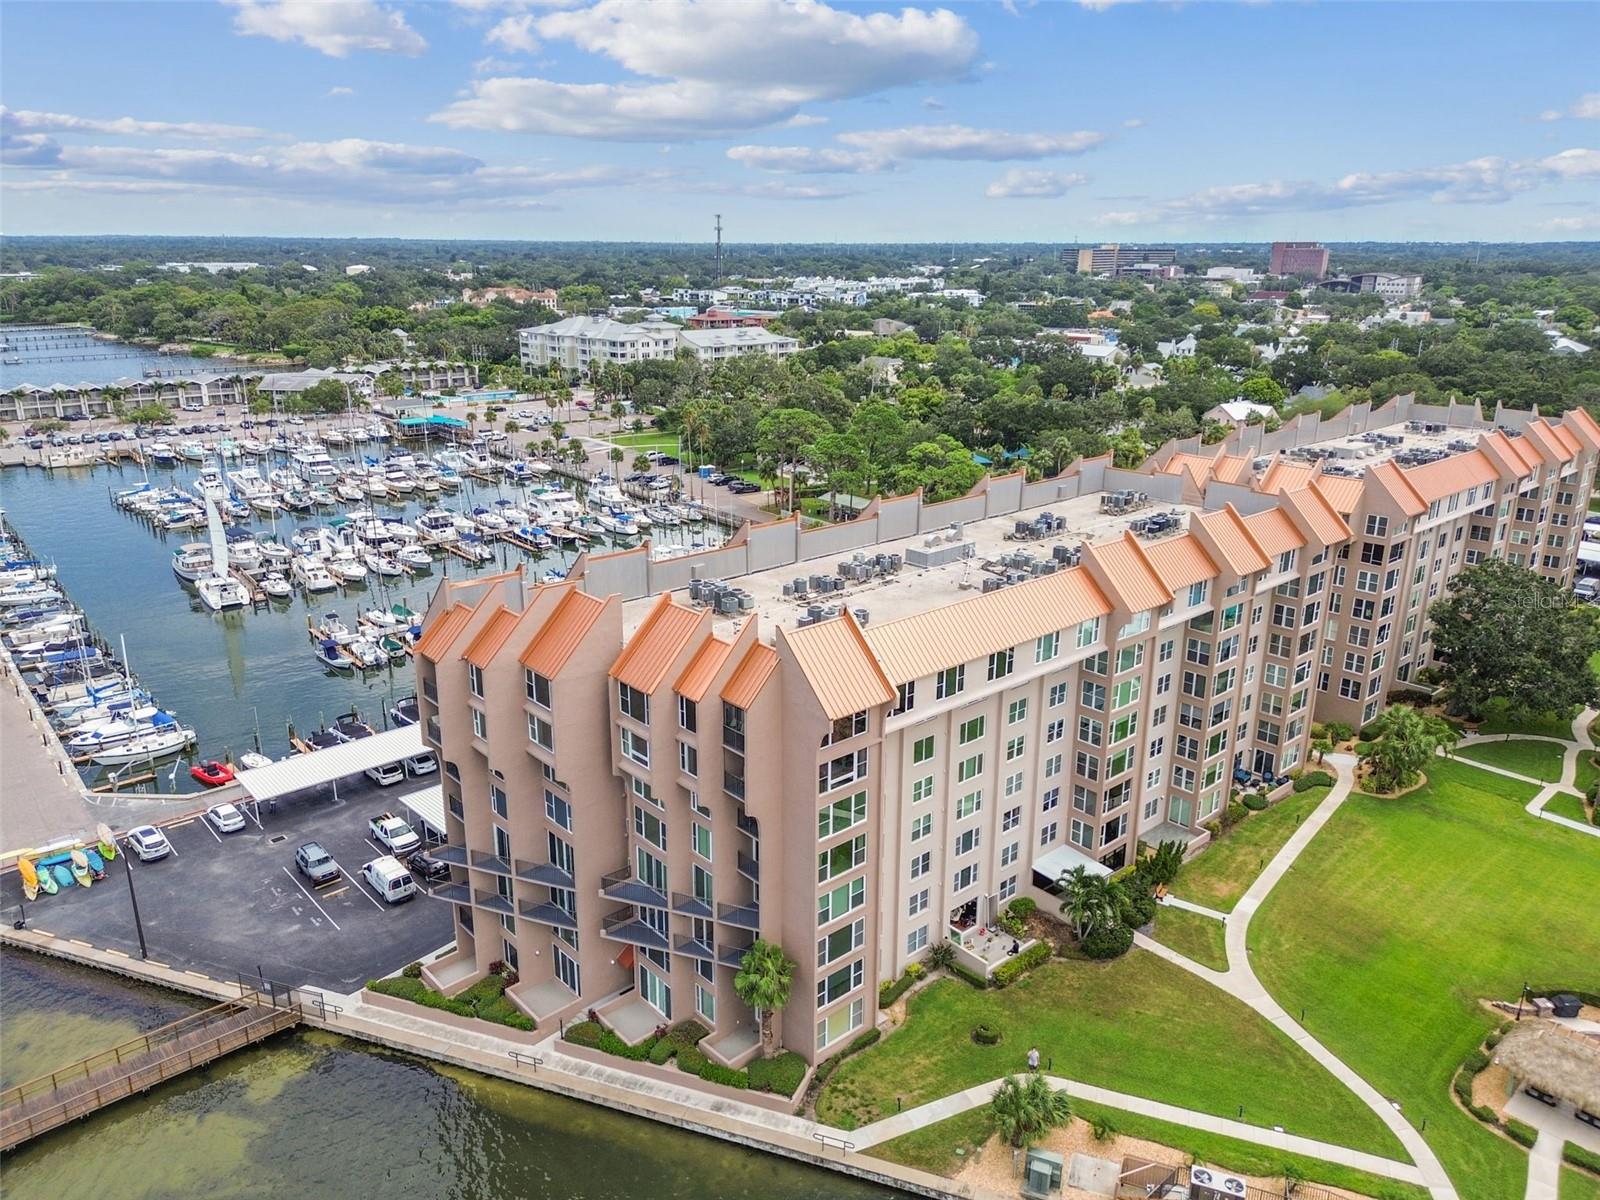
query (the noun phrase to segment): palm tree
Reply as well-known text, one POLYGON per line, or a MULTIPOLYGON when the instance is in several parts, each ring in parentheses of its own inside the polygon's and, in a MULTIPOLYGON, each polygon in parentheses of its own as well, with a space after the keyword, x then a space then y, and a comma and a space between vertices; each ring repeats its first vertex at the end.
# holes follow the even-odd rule
POLYGON ((1119 910, 1120 886, 1105 875, 1092 875, 1081 865, 1059 878, 1063 899, 1059 910, 1068 916, 1076 938, 1081 941, 1096 929, 1111 923, 1119 910))
POLYGON ((756 1011, 760 1025, 763 1053, 770 1053, 772 1016, 787 1005, 797 964, 787 957, 780 946, 764 939, 757 939, 743 955, 733 981, 735 991, 741 1001, 756 1011))
POLYGON ((1443 718, 1423 713, 1407 705, 1397 705, 1386 710, 1372 724, 1374 736, 1365 759, 1371 771, 1373 784, 1381 791, 1392 792, 1401 790, 1416 782, 1422 767, 1439 749, 1448 752, 1460 738, 1459 732, 1443 718))
POLYGON ((1072 1115, 1070 1099, 1066 1091, 1053 1089, 1041 1074, 1030 1074, 1024 1082, 1009 1074, 1002 1080, 991 1101, 991 1112, 1000 1133, 1013 1147, 1022 1148, 1031 1144, 1051 1129, 1067 1123, 1072 1115))

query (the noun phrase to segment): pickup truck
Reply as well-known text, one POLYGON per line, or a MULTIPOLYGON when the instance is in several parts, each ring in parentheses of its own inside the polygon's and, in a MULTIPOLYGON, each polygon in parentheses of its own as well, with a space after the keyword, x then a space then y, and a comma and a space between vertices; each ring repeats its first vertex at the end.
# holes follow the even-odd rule
POLYGON ((372 838, 396 857, 402 857, 419 848, 421 843, 420 838, 404 820, 388 812, 369 819, 369 832, 372 838))

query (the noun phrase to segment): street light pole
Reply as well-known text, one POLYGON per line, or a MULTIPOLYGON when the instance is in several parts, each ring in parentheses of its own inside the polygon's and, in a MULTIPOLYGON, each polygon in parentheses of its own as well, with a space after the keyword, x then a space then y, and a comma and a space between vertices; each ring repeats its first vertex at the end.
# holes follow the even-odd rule
POLYGON ((148 952, 137 900, 133 877, 133 868, 132 863, 133 855, 131 844, 124 841, 125 871, 139 945, 141 959, 148 960, 148 952))

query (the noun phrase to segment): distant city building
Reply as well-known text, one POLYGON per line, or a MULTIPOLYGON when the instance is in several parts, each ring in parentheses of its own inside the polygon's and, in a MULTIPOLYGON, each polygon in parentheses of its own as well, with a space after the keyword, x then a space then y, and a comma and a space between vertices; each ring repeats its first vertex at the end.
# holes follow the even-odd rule
POLYGON ((1205 273, 1205 279, 1209 281, 1220 280, 1245 285, 1252 285, 1258 283, 1261 278, 1259 273, 1250 268, 1238 267, 1219 266, 1208 268, 1205 273))
POLYGON ((262 376, 256 387, 256 395, 273 403, 281 403, 323 382, 331 380, 347 386, 352 400, 370 400, 374 391, 374 374, 354 371, 344 372, 327 369, 309 369, 304 371, 270 373, 262 376))
POLYGON ((192 271, 202 271, 212 274, 217 274, 226 271, 247 271, 262 266, 256 262, 233 262, 207 261, 205 262, 170 262, 162 264, 159 269, 186 274, 192 271))
POLYGON ((521 329, 518 334, 520 360, 524 367, 543 367, 556 363, 569 370, 583 370, 592 361, 627 363, 653 359, 672 359, 677 351, 678 326, 662 321, 625 323, 605 318, 574 316, 554 323, 521 329))
POLYGON ((1374 293, 1386 300, 1396 302, 1414 298, 1419 295, 1423 281, 1421 275, 1378 272, 1367 272, 1325 280, 1319 286, 1325 290, 1343 293, 1374 293))
POLYGON ((344 267, 344 273, 350 277, 362 275, 369 273, 374 269, 370 265, 364 264, 351 264, 344 267))
POLYGON ((1577 356, 1586 354, 1590 351, 1591 347, 1574 339, 1563 336, 1552 339, 1551 346, 1551 351, 1559 356, 1577 356))
POLYGON ((1104 244, 1100 246, 1063 250, 1060 257, 1064 263, 1076 261, 1076 271, 1081 274, 1121 274, 1136 265, 1171 266, 1176 264, 1176 249, 1171 247, 1145 247, 1104 244))
POLYGON ((1247 424, 1252 416, 1258 416, 1264 419, 1277 411, 1269 405, 1238 399, 1216 405, 1204 413, 1204 421, 1209 422, 1221 422, 1239 425, 1247 424))
POLYGON ((724 309, 712 308, 703 313, 691 315, 686 321, 691 329, 725 329, 745 327, 763 328, 780 315, 777 311, 742 309, 724 309))
POLYGON ((1197 339, 1192 333, 1179 340, 1157 342, 1157 351, 1162 359, 1194 357, 1197 347, 1197 339))
POLYGON ((532 290, 520 287, 506 286, 485 288, 480 290, 462 289, 461 301, 478 308, 485 307, 497 299, 519 304, 541 304, 559 313, 555 289, 532 290))
POLYGON ((1278 241, 1271 244, 1268 273, 1273 276, 1304 276, 1319 279, 1327 276, 1330 258, 1330 252, 1318 242, 1278 241))
POLYGON ((751 354, 759 354, 782 358, 795 353, 799 348, 799 342, 793 338, 779 336, 761 328, 743 327, 737 328, 684 330, 678 332, 678 345, 688 350, 703 362, 715 362, 751 354))
POLYGON ((872 331, 874 335, 882 337, 894 336, 912 330, 913 326, 908 323, 889 318, 876 318, 872 324, 872 331))

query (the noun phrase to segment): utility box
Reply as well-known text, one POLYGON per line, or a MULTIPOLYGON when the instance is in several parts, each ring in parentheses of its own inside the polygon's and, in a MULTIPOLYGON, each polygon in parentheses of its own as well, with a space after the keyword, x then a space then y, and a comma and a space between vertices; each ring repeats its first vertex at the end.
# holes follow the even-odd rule
POLYGON ((1064 1160, 1062 1155, 1042 1150, 1029 1149, 1025 1161, 1021 1194, 1031 1200, 1047 1200, 1061 1194, 1064 1170, 1064 1160))

